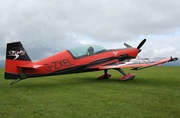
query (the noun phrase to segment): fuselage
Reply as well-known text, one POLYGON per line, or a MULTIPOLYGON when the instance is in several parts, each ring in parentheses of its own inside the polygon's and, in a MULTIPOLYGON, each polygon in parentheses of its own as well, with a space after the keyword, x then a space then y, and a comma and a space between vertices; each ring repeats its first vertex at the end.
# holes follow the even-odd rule
POLYGON ((129 56, 124 58, 129 59, 136 58, 136 57, 138 53, 138 49, 134 48, 126 48, 124 49, 117 49, 105 50, 91 54, 92 55, 83 55, 79 57, 74 57, 72 53, 68 50, 66 50, 62 52, 56 54, 42 60, 32 63, 35 65, 42 65, 35 69, 25 69, 21 70, 26 74, 27 79, 29 77, 43 76, 48 75, 71 74, 69 73, 78 73, 90 71, 94 71, 99 70, 100 67, 102 66, 116 64, 120 64, 121 62, 121 58, 123 55, 127 55, 129 56))

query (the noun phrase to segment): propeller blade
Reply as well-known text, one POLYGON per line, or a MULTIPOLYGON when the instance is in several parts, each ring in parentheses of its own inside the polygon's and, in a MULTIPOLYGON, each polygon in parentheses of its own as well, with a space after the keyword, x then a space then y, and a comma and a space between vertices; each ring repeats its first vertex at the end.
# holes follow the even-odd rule
POLYGON ((124 45, 128 48, 132 48, 132 46, 128 45, 130 44, 124 43, 124 45))
POLYGON ((137 49, 139 49, 143 46, 146 41, 146 39, 144 39, 137 47, 137 49))

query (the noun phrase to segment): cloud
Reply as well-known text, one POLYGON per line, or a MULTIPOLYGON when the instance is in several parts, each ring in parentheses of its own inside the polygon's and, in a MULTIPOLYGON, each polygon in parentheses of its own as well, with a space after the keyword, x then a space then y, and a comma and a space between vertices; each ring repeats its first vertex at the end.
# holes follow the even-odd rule
POLYGON ((170 56, 180 56, 180 55, 177 54, 180 54, 180 51, 175 49, 174 47, 169 46, 164 48, 158 49, 154 49, 154 56, 158 57, 159 55, 170 56))
MULTIPOLYGON (((38 60, 55 53, 57 51, 61 51, 65 49, 68 49, 81 44, 94 43, 109 48, 116 48, 124 47, 122 43, 126 42, 136 47, 142 39, 147 38, 150 40, 143 47, 144 51, 140 54, 145 55, 146 50, 150 50, 153 55, 160 54, 165 55, 157 51, 153 51, 153 49, 160 50, 168 47, 169 41, 173 37, 170 46, 177 50, 177 41, 180 41, 179 37, 180 35, 179 31, 180 27, 180 18, 179 14, 180 6, 179 8, 180 1, 175 2, 167 0, 162 1, 160 0, 145 0, 147 1, 139 0, 98 0, 94 1, 90 0, 60 0, 33 0, 29 1, 23 0, 16 1, 12 0, 2 0, 0 4, 1 9, 0 14, 0 37, 1 41, 0 48, 0 57, 4 59, 4 54, 6 46, 6 43, 16 41, 21 41, 29 54, 33 60, 38 60), (159 48, 156 44, 161 45, 159 48)), ((175 54, 180 54, 176 52, 175 54)))

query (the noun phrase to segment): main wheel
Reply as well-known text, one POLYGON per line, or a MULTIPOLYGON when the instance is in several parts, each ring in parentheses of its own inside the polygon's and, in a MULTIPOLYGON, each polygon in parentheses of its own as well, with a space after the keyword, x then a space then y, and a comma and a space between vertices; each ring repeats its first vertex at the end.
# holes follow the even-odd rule
POLYGON ((134 79, 135 75, 133 74, 128 74, 119 79, 121 81, 131 80, 134 79))
POLYGON ((109 79, 111 76, 111 74, 104 74, 102 75, 97 78, 98 80, 109 79))

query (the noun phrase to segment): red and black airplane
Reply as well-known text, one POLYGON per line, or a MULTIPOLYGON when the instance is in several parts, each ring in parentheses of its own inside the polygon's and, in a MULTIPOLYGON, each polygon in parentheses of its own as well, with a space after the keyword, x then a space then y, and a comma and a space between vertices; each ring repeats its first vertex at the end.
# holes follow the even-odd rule
POLYGON ((9 85, 12 85, 17 82, 24 79, 34 77, 48 76, 55 75, 66 74, 77 73, 88 72, 93 71, 104 70, 104 74, 98 77, 97 79, 107 79, 111 77, 111 76, 108 72, 107 73, 108 69, 113 69, 118 71, 124 76, 119 79, 122 80, 131 80, 136 76, 133 74, 127 74, 120 68, 128 68, 126 67, 132 68, 135 70, 139 70, 145 68, 157 65, 160 65, 164 63, 172 61, 175 61, 179 58, 168 58, 151 63, 144 63, 142 64, 132 63, 131 60, 136 58, 141 49, 140 49, 146 41, 146 39, 145 39, 136 47, 138 48, 134 48, 129 45, 125 43, 123 44, 128 48, 118 49, 106 49, 100 46, 95 45, 87 46, 88 45, 81 46, 60 52, 51 56, 36 62, 32 62, 30 58, 24 48, 21 42, 17 42, 9 43, 7 45, 6 55, 5 68, 5 76, 4 74, 5 79, 16 79, 9 85))

